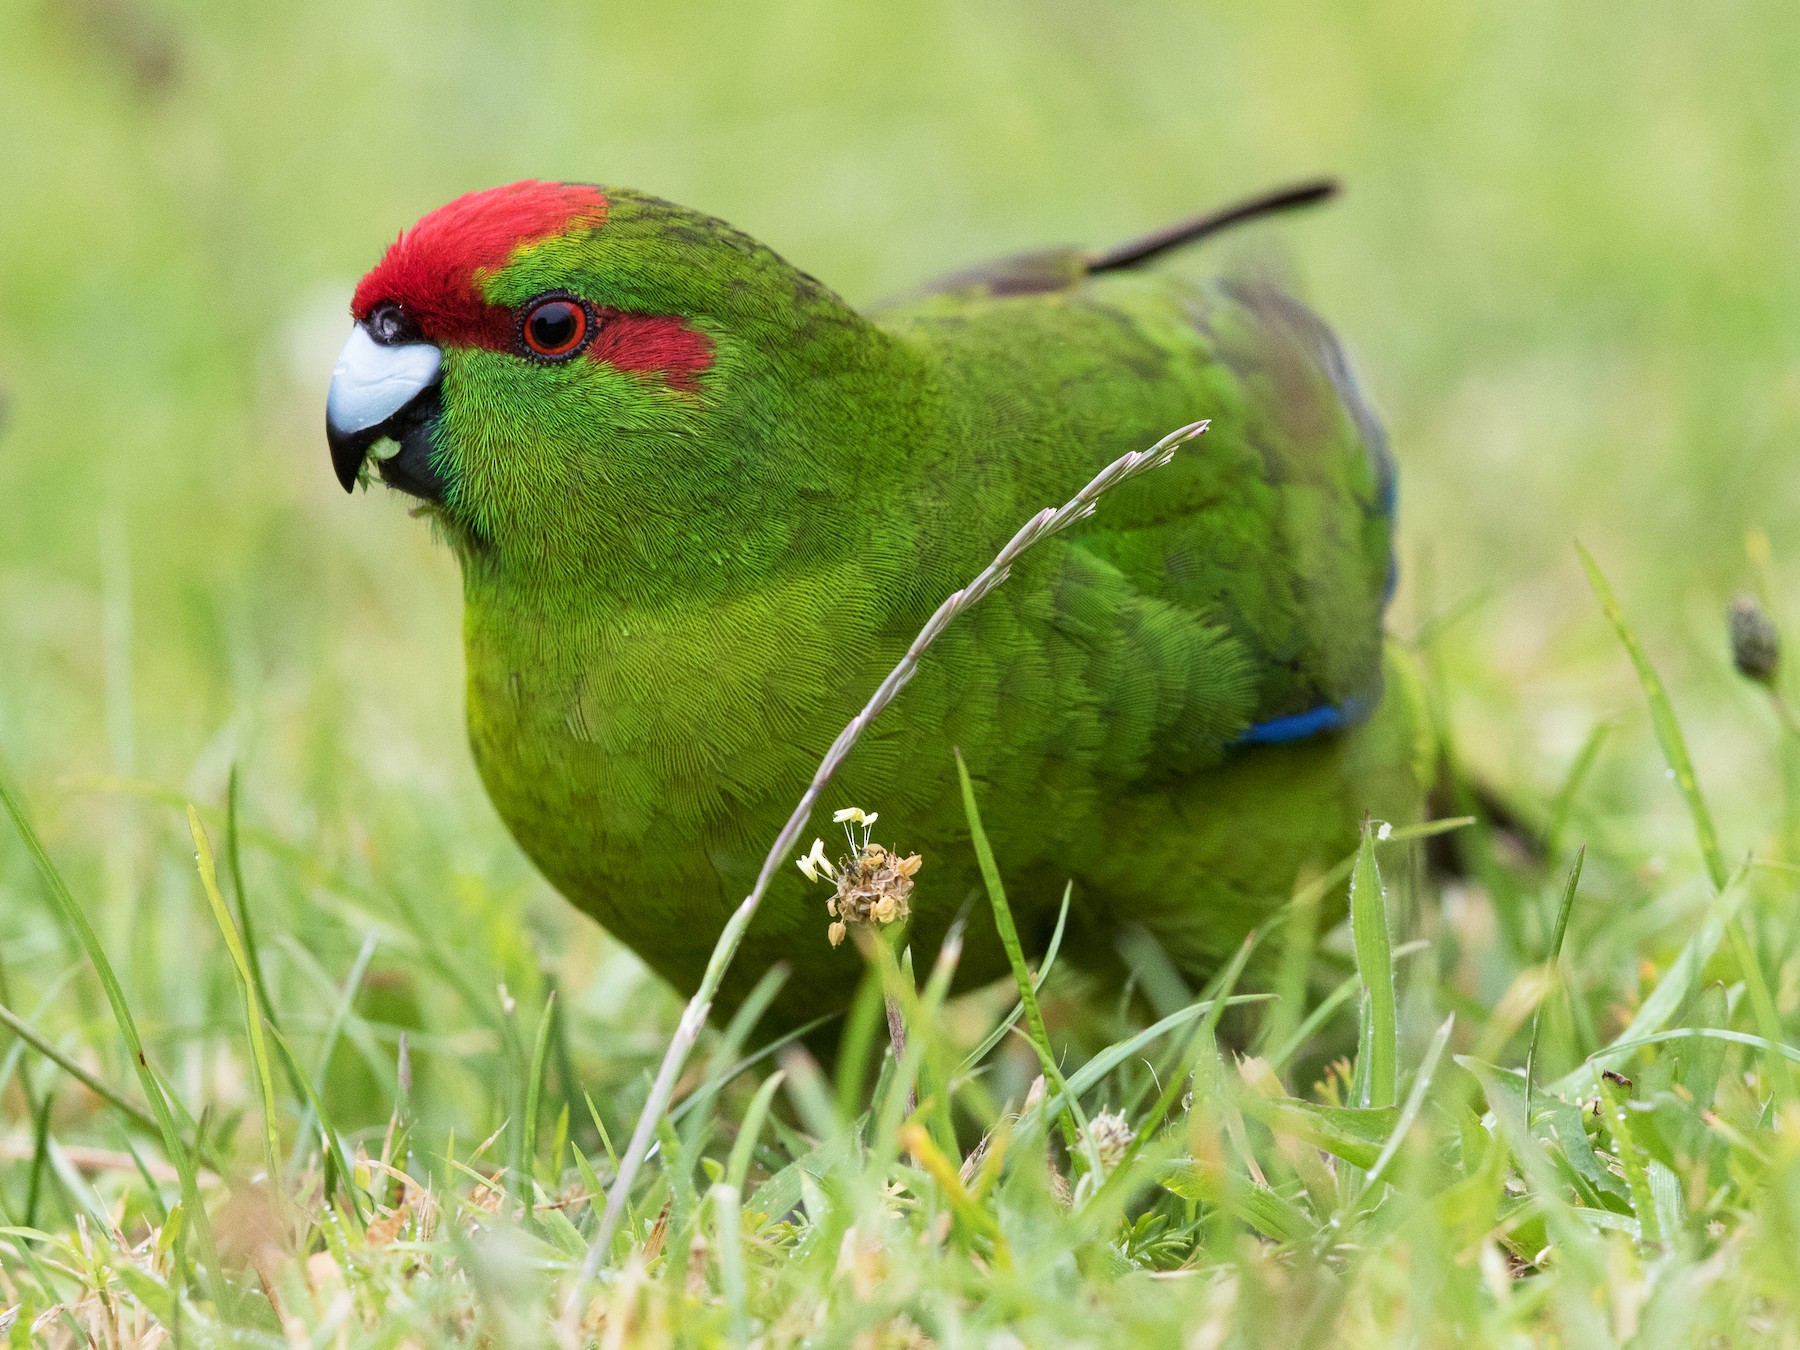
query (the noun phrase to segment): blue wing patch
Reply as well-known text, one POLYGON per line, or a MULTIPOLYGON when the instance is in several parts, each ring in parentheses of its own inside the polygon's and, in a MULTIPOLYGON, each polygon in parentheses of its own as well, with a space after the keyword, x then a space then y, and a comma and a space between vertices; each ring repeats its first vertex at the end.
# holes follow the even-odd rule
POLYGON ((1339 704, 1326 704, 1300 713, 1284 715, 1253 724, 1240 735, 1234 743, 1239 746, 1288 744, 1353 726, 1366 719, 1379 702, 1380 693, 1378 689, 1373 695, 1352 697, 1339 704))
MULTIPOLYGON (((1253 310, 1278 319, 1312 352, 1356 429, 1374 477, 1372 509, 1392 525, 1397 513, 1398 484, 1396 467, 1384 428, 1362 390, 1345 351, 1331 331, 1308 308, 1268 287, 1226 282, 1225 293, 1253 310)), ((1350 728, 1366 719, 1380 703, 1382 691, 1379 674, 1374 689, 1343 700, 1253 723, 1232 742, 1233 746, 1280 745, 1298 742, 1350 728)), ((1395 593, 1399 577, 1398 560, 1390 547, 1381 600, 1383 612, 1395 593)))

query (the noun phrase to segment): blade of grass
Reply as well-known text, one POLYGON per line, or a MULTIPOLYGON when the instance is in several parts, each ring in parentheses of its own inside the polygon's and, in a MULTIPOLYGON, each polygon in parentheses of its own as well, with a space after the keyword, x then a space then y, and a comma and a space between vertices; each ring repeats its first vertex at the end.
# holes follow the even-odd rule
POLYGON ((1643 1152, 1633 1133, 1625 1108, 1612 1084, 1603 1078, 1599 1085, 1599 1094, 1605 1110, 1600 1114, 1614 1146, 1614 1152, 1624 1173, 1643 1242, 1652 1247, 1661 1246, 1663 1239, 1659 1215, 1652 1193, 1643 1152))
POLYGON ((236 918, 263 1016, 272 1024, 279 1025, 273 1000, 269 996, 260 955, 260 948, 243 872, 239 823, 240 778, 236 763, 229 770, 226 799, 225 842, 226 863, 236 905, 236 918))
POLYGON ((1547 857, 1556 857, 1575 799, 1613 728, 1612 721, 1600 721, 1593 727, 1573 761, 1552 803, 1550 823, 1545 833, 1544 851, 1547 857))
MULTIPOLYGON (((236 904, 236 915, 262 1015, 272 1027, 280 1025, 275 1005, 269 994, 242 866, 239 812, 239 771, 235 762, 229 771, 226 799, 225 842, 227 867, 236 904)), ((302 1100, 304 1095, 298 1081, 289 1074, 289 1083, 295 1100, 302 1100)), ((289 1066, 284 1058, 282 1065, 285 1073, 289 1066)))
POLYGON ((573 1162, 589 1201, 591 1214, 594 1201, 603 1196, 604 1189, 580 1145, 575 1143, 570 1150, 573 1162))
MULTIPOLYGON (((868 1134, 872 1156, 880 1168, 890 1165, 899 1147, 897 1132, 903 1119, 914 1114, 914 1088, 920 1082, 941 1038, 933 1035, 916 1034, 910 1037, 898 1062, 889 1060, 878 1083, 873 1111, 874 1127, 868 1134)), ((962 951, 963 919, 957 918, 946 933, 923 990, 919 990, 910 976, 887 986, 894 991, 911 1026, 933 1030, 941 1026, 939 1014, 947 995, 962 951)), ((955 1151, 955 1134, 948 1115, 948 1093, 931 1093, 936 1100, 930 1121, 942 1148, 955 1151)), ((852 1126, 852 1137, 862 1132, 852 1126)))
MULTIPOLYGON (((739 1059, 723 1070, 720 1076, 721 1083, 727 1083, 763 1061, 777 1056, 783 1048, 806 1037, 832 1020, 837 1014, 829 1013, 810 1020, 770 1041, 760 1049, 739 1059)), ((696 1106, 697 1096, 690 1094, 669 1111, 671 1123, 678 1123, 696 1106)))
POLYGON ((761 1084, 746 1110, 739 1132, 729 1155, 726 1172, 726 1181, 740 1194, 747 1180, 749 1170, 759 1138, 773 1098, 786 1077, 785 1071, 778 1069, 761 1084))
POLYGON ((1009 1249, 993 1215, 974 1201, 963 1184, 957 1167, 937 1146, 923 1127, 914 1122, 900 1127, 901 1142, 918 1164, 934 1181, 953 1215, 972 1233, 988 1239, 992 1246, 995 1266, 1002 1272, 1010 1273, 1012 1265, 1009 1249))
MULTIPOLYGON (((1561 953, 1585 857, 1585 844, 1577 852, 1563 889, 1551 946, 1545 964, 1547 977, 1553 977, 1559 966, 1561 953)), ((1534 1072, 1543 1010, 1547 995, 1539 998, 1533 1012, 1530 1038, 1524 1071, 1525 1079, 1525 1121, 1530 1126, 1534 1083, 1534 1072)))
POLYGON ((74 932, 98 976, 158 1126, 169 1161, 178 1169, 185 1212, 200 1250, 201 1264, 215 1306, 223 1312, 227 1306, 224 1279, 210 1222, 200 1198, 194 1161, 181 1137, 170 1103, 152 1069, 122 988, 95 933, 43 845, 4 772, 0 770, 0 799, 37 867, 67 928, 74 932))
POLYGON ((1082 1150, 1095 1177, 1103 1175, 1103 1169, 1076 1098, 1069 1093, 1049 1038, 1031 976, 1004 891, 997 864, 982 826, 971 777, 959 748, 954 752, 965 813, 978 866, 989 896, 998 932, 1017 986, 1030 1041, 1036 1051, 1047 1084, 1066 1100, 1059 1112, 1066 1144, 1072 1154, 1082 1150))
POLYGON ((196 851, 196 862, 202 886, 216 922, 219 926, 241 986, 253 1066, 260 1090, 265 1160, 271 1192, 279 1197, 285 1193, 280 1185, 280 1149, 273 1071, 263 1033, 263 1018, 259 1004, 258 987, 244 946, 218 884, 216 865, 210 841, 193 805, 188 806, 187 820, 196 851))
MULTIPOLYGON (((896 989, 914 1031, 911 1042, 924 1046, 916 1081, 926 1093, 932 1129, 948 1151, 960 1158, 952 1115, 948 1057, 950 1048, 942 1015, 962 952, 966 918, 961 913, 946 932, 922 990, 915 984, 910 944, 904 951, 902 978, 896 989)), ((984 1085, 975 1081, 964 1088, 964 1101, 981 1119, 991 1119, 998 1110, 988 1098, 984 1085)))
POLYGON ((1451 1013, 1433 1035, 1394 1128, 1372 1166, 1366 1172, 1354 1199, 1346 1212, 1353 1213, 1358 1209, 1369 1191, 1380 1178, 1404 1141, 1421 1110, 1437 1067, 1454 1027, 1455 1016, 1451 1013))
MULTIPOLYGON (((1522 1114, 1522 1097, 1508 1092, 1503 1083, 1506 1072, 1462 1055, 1454 1060, 1476 1078, 1485 1093, 1494 1118, 1497 1138, 1502 1140, 1530 1191, 1529 1199, 1541 1208, 1549 1235, 1558 1247, 1562 1260, 1571 1264, 1585 1282, 1573 1288, 1601 1288, 1600 1273, 1603 1269, 1599 1242, 1565 1197, 1565 1189, 1548 1153, 1526 1127, 1522 1114)), ((1566 1321, 1570 1311, 1580 1311, 1587 1319, 1569 1327, 1569 1344, 1603 1344, 1609 1341, 1599 1311, 1577 1304, 1563 1312, 1566 1321)))
POLYGON ((826 1090, 825 1079, 816 1059, 803 1047, 794 1047, 781 1056, 781 1066, 785 1072, 787 1095, 803 1128, 821 1142, 848 1137, 845 1125, 837 1116, 834 1096, 826 1090))
POLYGON ((126 1099, 120 1091, 97 1077, 59 1049, 9 1008, 0 1003, 0 1022, 20 1040, 79 1082, 142 1129, 154 1134, 159 1128, 153 1117, 126 1099))
MULTIPOLYGON (((739 1006, 719 1037, 707 1064, 706 1074, 699 1085, 682 1104, 705 1116, 719 1093, 741 1070, 736 1068, 743 1046, 788 978, 791 969, 784 962, 768 968, 739 1006)), ((698 1145, 698 1129, 687 1141, 691 1152, 698 1145)), ((678 1122, 678 1116, 671 1111, 671 1124, 678 1122)))
POLYGON ((1722 855, 1714 822, 1702 795, 1681 729, 1666 690, 1591 554, 1578 541, 1575 545, 1593 591, 1630 657, 1647 702, 1656 738, 1684 799, 1697 836, 1702 856, 1715 890, 1724 890, 1729 874, 1722 855))
POLYGON ((1161 1184, 1176 1195, 1216 1207, 1275 1242, 1304 1247, 1316 1236, 1317 1226, 1309 1215, 1293 1202, 1215 1160, 1179 1163, 1161 1178, 1161 1184))
MULTIPOLYGON (((1306 978, 1316 944, 1316 917, 1324 896, 1350 878, 1360 852, 1360 847, 1295 891, 1277 918, 1300 929, 1289 928, 1288 942, 1277 977, 1278 1009, 1281 1003, 1291 1001, 1296 1009, 1303 1003, 1306 978), (1310 914, 1315 930, 1309 939, 1304 932, 1310 914), (1296 974, 1300 982, 1297 988, 1291 986, 1296 974)), ((1444 818, 1391 828, 1386 838, 1377 840, 1378 845, 1392 845, 1423 840, 1475 825, 1477 817, 1467 815, 1444 818)), ((1307 1030, 1287 1030, 1290 1018, 1297 1015, 1291 1010, 1285 1014, 1272 1009, 1270 1018, 1256 1040, 1258 1045, 1281 1044, 1292 1055, 1325 1019, 1307 1018, 1307 1030)), ((1356 985, 1353 979, 1341 995, 1332 995, 1340 1000, 1354 992, 1356 985)))
POLYGON ((1742 1045, 1780 1056, 1794 1063, 1800 1063, 1800 1048, 1762 1036, 1723 1028, 1701 1027, 1687 1027, 1673 1029, 1613 1043, 1591 1055, 1588 1062, 1596 1063, 1649 1046, 1690 1038, 1706 1038, 1742 1045))
MULTIPOLYGON (((1127 1038, 1101 1050, 1067 1078, 1062 1092, 1053 1097, 1047 1090, 1043 1101, 1022 1113, 1021 1122, 1046 1112, 1053 1114, 1063 1109, 1064 1103, 1057 1098, 1065 1094, 1073 1098, 1085 1093, 1097 1085, 1119 1065, 1168 1032, 1212 1012, 1218 1001, 1206 998, 1173 1013, 1127 1038)), ((1272 996, 1267 994, 1241 994, 1221 1000, 1228 1007, 1246 1006, 1266 1002, 1272 996)))
MULTIPOLYGON (((1271 1069, 1278 1073, 1339 1009, 1357 993, 1361 983, 1360 975, 1353 973, 1341 981, 1311 1012, 1283 1045, 1266 1057, 1271 1069)), ((1394 959, 1398 962, 1429 949, 1431 943, 1421 938, 1395 948, 1394 959)))
MULTIPOLYGON (((328 1165, 325 1192, 328 1199, 331 1188, 331 1171, 335 1169, 343 1190, 359 1223, 366 1223, 366 1216, 356 1192, 354 1174, 344 1145, 310 1080, 301 1072, 299 1076, 309 1105, 318 1124, 328 1165)), ((300 1070, 297 1058, 283 1035, 271 1026, 267 1031, 278 1049, 300 1070)))
POLYGON ((1195 1070, 1194 1054, 1214 1042, 1218 1025, 1235 985, 1256 945, 1259 934, 1253 931, 1239 947, 1232 960, 1213 982, 1208 994, 1212 1004, 1190 1036, 1182 1044, 1178 1063, 1185 1066, 1181 1073, 1172 1073, 1148 1113, 1141 1118, 1121 1159, 1089 1202, 1096 1205, 1110 1201, 1117 1190, 1127 1185, 1132 1174, 1132 1166, 1159 1128, 1195 1070))
MULTIPOLYGON (((923 989, 917 988, 910 943, 902 952, 894 983, 887 986, 900 1006, 903 1023, 913 1029, 908 1041, 924 1045, 914 1083, 924 1096, 923 1118, 945 1152, 962 1160, 952 1111, 951 1058, 954 1048, 945 1032, 942 1008, 948 998, 955 967, 961 956, 965 917, 960 913, 946 934, 923 989)), ((963 1105, 980 1119, 992 1120, 999 1110, 990 1099, 983 1081, 967 1082, 962 1089, 963 1105)))
MULTIPOLYGON (((1762 967, 1747 933, 1746 916, 1741 912, 1726 925, 1725 936, 1744 981, 1746 991, 1759 1031, 1767 1040, 1780 1041, 1782 1034, 1781 1022, 1762 967)), ((1780 1088, 1782 1096, 1792 1096, 1793 1085, 1790 1070, 1776 1058, 1768 1059, 1771 1085, 1780 1088)))
POLYGON ((1351 884, 1349 903, 1353 942, 1358 974, 1363 985, 1367 1026, 1366 1045, 1367 1067, 1362 1105, 1379 1108, 1393 1106, 1397 1098, 1397 1018, 1393 971, 1393 954, 1381 877, 1374 856, 1374 828, 1365 820, 1351 884))
POLYGON ((54 1100, 54 1090, 45 1093, 38 1105, 33 1122, 33 1146, 28 1172, 26 1205, 23 1224, 27 1228, 38 1228, 37 1217, 43 1178, 48 1168, 48 1149, 50 1114, 54 1100))
MULTIPOLYGON (((322 1041, 313 1077, 307 1078, 296 1057, 290 1053, 283 1056, 284 1062, 291 1065, 290 1082, 295 1084, 298 1095, 307 1105, 296 1132, 292 1157, 296 1162, 310 1147, 310 1135, 319 1118, 311 1105, 319 1090, 314 1084, 322 1085, 333 1054, 354 1009, 355 1000, 379 944, 378 932, 370 930, 364 940, 334 1004, 332 1016, 322 1041)), ((271 1023, 271 1030, 280 1035, 279 1028, 271 1023)), ((321 979, 329 978, 321 972, 321 979)))
MULTIPOLYGON (((865 962, 864 972, 843 1022, 836 1068, 836 1092, 839 1116, 848 1120, 858 1113, 886 1004, 880 967, 874 962, 865 962)), ((877 1076, 886 1067, 885 1063, 877 1067, 877 1076)))
MULTIPOLYGON (((1151 1085, 1159 1086, 1159 1100, 1165 1096, 1172 1105, 1174 1085, 1184 1081, 1196 1071, 1195 1056, 1205 1042, 1215 1040, 1217 1028, 1237 982, 1261 939, 1263 929, 1248 933, 1229 963, 1210 980, 1200 994, 1200 1000, 1211 1000, 1212 1005, 1197 1028, 1179 1040, 1168 1055, 1161 1075, 1153 1068, 1144 1089, 1130 1100, 1125 1114, 1134 1119, 1151 1085), (1159 1080, 1165 1075, 1171 1083, 1164 1087, 1159 1080)), ((1168 1107, 1166 1103, 1145 1119, 1159 1124, 1168 1107)), ((1141 1123, 1137 1127, 1137 1139, 1155 1125, 1141 1123)), ((1123 1169, 1122 1162, 1114 1173, 1123 1169)))
POLYGON ((583 1099, 610 1165, 616 1174, 618 1158, 609 1134, 589 1093, 584 1090, 583 1099))
POLYGON ((1679 1012, 1725 934, 1727 927, 1747 897, 1748 866, 1740 867, 1723 890, 1717 894, 1700 929, 1689 939, 1625 1028, 1608 1045, 1589 1057, 1589 1061, 1549 1086, 1546 1091, 1564 1097, 1585 1096, 1594 1093, 1596 1078, 1591 1061, 1616 1047, 1658 1032, 1679 1012))
POLYGON ((746 1286, 739 1191, 728 1183, 717 1183, 709 1191, 712 1203, 721 1293, 727 1310, 728 1328, 728 1344, 745 1345, 749 1342, 750 1326, 746 1306, 746 1286))
MULTIPOLYGON (((1014 1003, 1013 1008, 963 1060, 959 1065, 954 1076, 959 1078, 975 1067, 1001 1042, 1012 1027, 1024 1013, 1024 1002, 1014 1003)), ((1034 993, 1041 988, 1054 966, 1063 937, 1072 895, 1072 883, 1066 885, 1055 926, 1032 984, 1034 993)))
POLYGON ((146 1198, 151 1210, 155 1225, 160 1227, 167 1221, 168 1209, 161 1195, 161 1188, 127 1131, 118 1129, 118 1139, 123 1151, 131 1157, 137 1173, 144 1185, 146 1198))
POLYGON ((556 992, 553 988, 546 999, 536 1032, 527 1083, 523 1116, 523 1145, 521 1174, 514 1180, 521 1187, 524 1220, 527 1225, 531 1225, 536 1191, 535 1170, 541 1092, 550 1041, 550 1031, 556 1008, 556 992))

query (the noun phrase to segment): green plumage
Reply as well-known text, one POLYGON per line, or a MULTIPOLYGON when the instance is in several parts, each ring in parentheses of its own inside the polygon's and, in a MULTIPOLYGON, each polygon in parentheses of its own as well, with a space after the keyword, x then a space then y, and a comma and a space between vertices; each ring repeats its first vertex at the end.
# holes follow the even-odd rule
MULTIPOLYGON (((1144 925, 1195 975, 1208 970, 1289 894, 1299 872, 1347 853, 1363 813, 1404 820, 1417 814, 1429 745, 1405 664, 1385 654, 1380 622, 1390 577, 1391 471, 1378 427, 1356 395, 1337 344, 1312 313, 1268 287, 1123 268, 1092 276, 1079 253, 1046 254, 961 276, 895 305, 859 314, 810 277, 714 219, 632 192, 607 190, 607 221, 517 249, 505 266, 477 274, 484 302, 513 308, 554 289, 627 314, 674 315, 711 342, 695 386, 594 360, 541 365, 508 351, 447 343, 430 463, 446 487, 433 509, 465 572, 469 733, 481 775, 504 821, 551 882, 686 993, 825 750, 947 594, 968 580, 1035 510, 1064 501, 1105 463, 1200 417, 1213 424, 1174 461, 1106 495, 1094 517, 1031 551, 1004 586, 944 633, 910 684, 852 754, 825 801, 880 811, 877 839, 924 857, 913 898, 915 946, 929 953, 978 888, 951 752, 963 750, 1023 933, 1040 943, 1071 880, 1071 955, 1104 966, 1122 926, 1144 925), (1251 729, 1327 707, 1355 725, 1282 744, 1239 743, 1251 729)), ((727 1007, 775 960, 793 967, 777 1013, 793 1022, 843 1006, 863 967, 854 947, 827 944, 826 891, 784 864, 725 986, 727 1007)), ((965 982, 1005 969, 991 923, 975 913, 961 966, 965 982)))

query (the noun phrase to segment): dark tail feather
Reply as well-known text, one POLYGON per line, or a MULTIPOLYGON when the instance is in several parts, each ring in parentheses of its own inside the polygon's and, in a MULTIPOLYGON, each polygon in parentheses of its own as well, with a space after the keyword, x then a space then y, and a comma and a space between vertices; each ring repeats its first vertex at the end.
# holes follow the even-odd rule
POLYGON ((1341 187, 1336 179, 1318 179, 1277 189, 1219 210, 1180 222, 1116 246, 1095 256, 1089 261, 1088 270, 1092 273, 1136 267, 1168 251, 1194 243, 1232 226, 1268 215, 1320 203, 1337 195, 1341 187))

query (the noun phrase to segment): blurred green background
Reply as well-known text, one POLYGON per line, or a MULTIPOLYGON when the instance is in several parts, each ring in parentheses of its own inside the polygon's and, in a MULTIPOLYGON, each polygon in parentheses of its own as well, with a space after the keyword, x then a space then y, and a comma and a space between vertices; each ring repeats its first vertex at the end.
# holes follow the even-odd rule
MULTIPOLYGON (((0 749, 144 1008, 192 1086, 205 1082, 210 1019, 238 1016, 176 808, 187 797, 216 808, 234 763, 242 773, 250 885, 287 1009, 316 1030, 368 933, 377 937, 354 1071, 392 1078, 392 1029, 412 1024, 424 1053, 476 1075, 492 1036, 455 1007, 559 977, 578 1025, 617 1027, 625 1047, 597 1072, 625 1080, 655 1051, 669 998, 535 879, 484 802, 463 745, 456 568, 395 494, 342 495, 324 455, 322 402, 353 282, 401 227, 458 192, 531 175, 634 185, 724 216, 858 301, 996 253, 1065 241, 1103 244, 1255 189, 1322 170, 1347 180, 1342 203, 1184 260, 1282 268, 1347 338, 1401 458, 1405 586, 1393 616, 1403 636, 1440 613, 1453 711, 1468 754, 1513 792, 1549 794, 1596 720, 1621 719, 1597 773, 1586 825, 1648 833, 1683 855, 1690 839, 1654 759, 1630 673, 1581 578, 1570 540, 1592 547, 1675 690, 1709 792, 1750 812, 1774 784, 1765 707, 1734 682, 1721 645, 1724 600, 1752 582, 1744 532, 1765 527, 1774 543, 1776 607, 1800 549, 1800 265, 1800 13, 1789 0, 1465 3, 849 3, 221 3, 216 0, 6 0, 0 21, 0 749), (421 976, 430 957, 463 982, 421 976)), ((22 1007, 54 1000, 74 954, 43 908, 23 851, 0 838, 0 957, 22 1007)))

